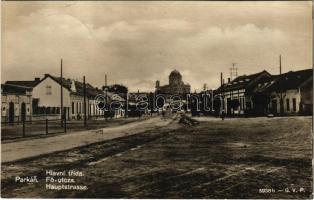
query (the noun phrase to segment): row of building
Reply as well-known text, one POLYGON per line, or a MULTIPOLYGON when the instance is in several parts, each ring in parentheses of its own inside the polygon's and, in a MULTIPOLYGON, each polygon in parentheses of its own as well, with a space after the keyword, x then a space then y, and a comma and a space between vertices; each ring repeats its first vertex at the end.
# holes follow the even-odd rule
MULTIPOLYGON (((203 106, 190 106, 193 115, 193 108, 201 108, 195 111, 196 114, 203 112, 207 114, 214 114, 219 115, 223 112, 228 115, 264 116, 269 114, 278 115, 312 115, 313 111, 313 69, 304 69, 306 70, 292 71, 274 76, 265 70, 254 74, 239 76, 232 80, 229 77, 226 83, 221 79, 221 86, 214 90, 205 90, 200 93, 193 95, 199 95, 199 99, 202 99, 202 94, 205 93, 213 94, 214 96, 210 112, 202 110, 203 106)), ((191 93, 190 85, 183 82, 182 77, 179 71, 175 70, 169 74, 169 85, 160 86, 160 82, 156 80, 156 92, 167 95, 178 94, 184 96, 191 93)), ((200 100, 198 103, 203 104, 200 100)))
POLYGON ((223 97, 223 105, 216 105, 220 112, 222 110, 229 115, 253 115, 258 116, 271 114, 276 115, 312 115, 313 111, 313 69, 305 69, 307 70, 291 71, 278 75, 272 75, 265 70, 255 74, 239 76, 233 80, 228 79, 228 83, 223 83, 218 89, 214 91, 214 95, 223 97))
MULTIPOLYGON (((95 101, 95 97, 101 94, 104 98, 101 100, 110 102, 114 100, 123 102, 126 100, 119 95, 100 89, 94 87, 87 82, 85 88, 85 93, 84 92, 84 83, 76 80, 57 77, 46 73, 43 78, 36 78, 30 81, 8 81, 4 84, 1 84, 1 93, 2 111, 1 116, 2 122, 7 122, 24 121, 46 119, 57 119, 61 117, 61 86, 63 89, 63 99, 62 103, 63 105, 64 115, 68 120, 75 119, 82 119, 84 115, 84 94, 85 96, 86 113, 88 118, 99 117, 105 115, 105 111, 99 108, 99 102, 95 101)), ((110 113, 111 117, 117 118, 125 115, 123 109, 117 109, 110 113)))
MULTIPOLYGON (((83 118, 85 105, 87 118, 110 116, 116 118, 126 116, 125 108, 131 109, 135 110, 136 99, 131 96, 145 95, 150 97, 153 93, 128 93, 126 87, 120 85, 112 87, 106 86, 101 89, 94 87, 90 84, 86 83, 84 92, 84 83, 76 80, 57 77, 46 73, 43 78, 36 78, 30 81, 9 81, 1 85, 1 94, 2 109, 1 118, 3 122, 10 122, 27 120, 48 119, 60 118, 61 114, 61 86, 63 89, 63 108, 65 117, 69 120, 83 118), (119 102, 123 105, 127 102, 127 105, 106 113, 105 111, 98 109, 100 103, 105 104, 105 101, 109 103, 114 101, 119 102), (104 97, 103 102, 98 102, 94 100, 97 95, 101 95, 104 97), (84 103, 84 95, 85 93, 85 104, 84 103)), ((217 116, 223 112, 228 115, 264 116, 269 114, 278 115, 312 115, 313 111, 313 69, 305 69, 307 70, 292 71, 279 75, 272 75, 265 70, 255 74, 239 76, 233 80, 228 79, 228 83, 222 83, 220 87, 213 91, 202 91, 199 95, 205 92, 211 92, 216 97, 212 101, 210 114, 215 113, 217 116)), ((155 93, 169 95, 177 94, 184 95, 189 94, 191 89, 189 84, 185 84, 182 80, 182 76, 179 71, 175 70, 170 73, 168 85, 160 86, 160 82, 156 81, 155 93)), ((150 103, 149 109, 144 111, 145 114, 149 110, 155 110, 153 105, 150 103)), ((136 116, 142 112, 132 112, 129 116, 136 116)))

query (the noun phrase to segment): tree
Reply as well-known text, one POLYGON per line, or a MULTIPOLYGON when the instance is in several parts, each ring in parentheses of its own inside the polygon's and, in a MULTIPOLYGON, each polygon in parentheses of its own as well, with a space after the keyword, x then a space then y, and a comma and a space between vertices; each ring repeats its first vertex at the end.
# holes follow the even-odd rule
POLYGON ((108 92, 119 94, 126 94, 128 92, 128 88, 126 86, 119 84, 113 84, 115 85, 104 86, 103 89, 108 88, 108 92))

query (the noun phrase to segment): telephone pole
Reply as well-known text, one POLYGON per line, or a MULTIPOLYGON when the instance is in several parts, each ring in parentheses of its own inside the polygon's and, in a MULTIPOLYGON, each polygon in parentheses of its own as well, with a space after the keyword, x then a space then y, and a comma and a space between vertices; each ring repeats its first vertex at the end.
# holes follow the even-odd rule
POLYGON ((281 53, 279 57, 280 67, 280 76, 282 74, 282 70, 281 61, 281 53))
POLYGON ((63 127, 63 120, 65 116, 64 117, 63 106, 63 66, 62 57, 61 59, 61 63, 60 76, 61 74, 60 78, 61 76, 60 82, 60 86, 61 92, 60 97, 61 95, 61 106, 60 110, 61 120, 61 127, 63 127))
POLYGON ((282 76, 282 64, 281 59, 281 55, 280 53, 279 60, 279 64, 280 78, 279 82, 280 90, 280 114, 282 117, 283 113, 283 102, 282 87, 282 83, 281 83, 283 79, 282 80, 281 74, 282 76))
POLYGON ((235 67, 236 63, 232 63, 232 67, 230 69, 230 78, 232 82, 233 78, 236 78, 238 76, 238 72, 236 71, 239 70, 235 67))
POLYGON ((85 128, 87 124, 87 114, 86 110, 87 112, 86 105, 86 87, 85 76, 83 76, 83 86, 84 100, 83 104, 84 106, 84 124, 85 128))

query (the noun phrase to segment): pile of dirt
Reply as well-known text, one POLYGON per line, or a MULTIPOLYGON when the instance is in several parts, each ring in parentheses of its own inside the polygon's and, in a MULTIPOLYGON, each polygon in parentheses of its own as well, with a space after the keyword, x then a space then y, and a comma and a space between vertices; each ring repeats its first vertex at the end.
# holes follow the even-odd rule
POLYGON ((189 125, 189 126, 198 125, 199 123, 198 121, 189 117, 185 115, 181 115, 179 121, 179 123, 189 125))

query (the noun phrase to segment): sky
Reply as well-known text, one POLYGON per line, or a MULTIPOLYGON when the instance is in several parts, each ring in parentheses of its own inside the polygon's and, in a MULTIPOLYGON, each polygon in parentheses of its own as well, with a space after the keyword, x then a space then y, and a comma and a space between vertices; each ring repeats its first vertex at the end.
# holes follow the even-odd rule
POLYGON ((8 80, 31 80, 37 77, 42 77, 47 73, 59 75, 61 57, 63 61, 64 77, 79 80, 85 75, 87 81, 96 87, 104 86, 106 73, 108 77, 108 84, 124 84, 132 91, 154 91, 155 81, 160 79, 161 85, 168 84, 168 76, 172 70, 176 69, 180 71, 183 77, 183 81, 190 84, 193 91, 200 91, 205 83, 208 88, 217 88, 220 84, 220 72, 223 72, 225 81, 230 75, 230 68, 233 62, 238 69, 238 75, 255 73, 265 70, 273 74, 279 74, 279 55, 282 54, 282 66, 283 72, 312 68, 312 2, 279 1, 271 2, 234 2, 208 2, 204 1, 192 2, 178 2, 154 1, 138 2, 134 1, 124 2, 109 1, 45 2, 36 1, 32 2, 4 1, 2 5, 2 55, 1 78, 2 83, 8 80))

